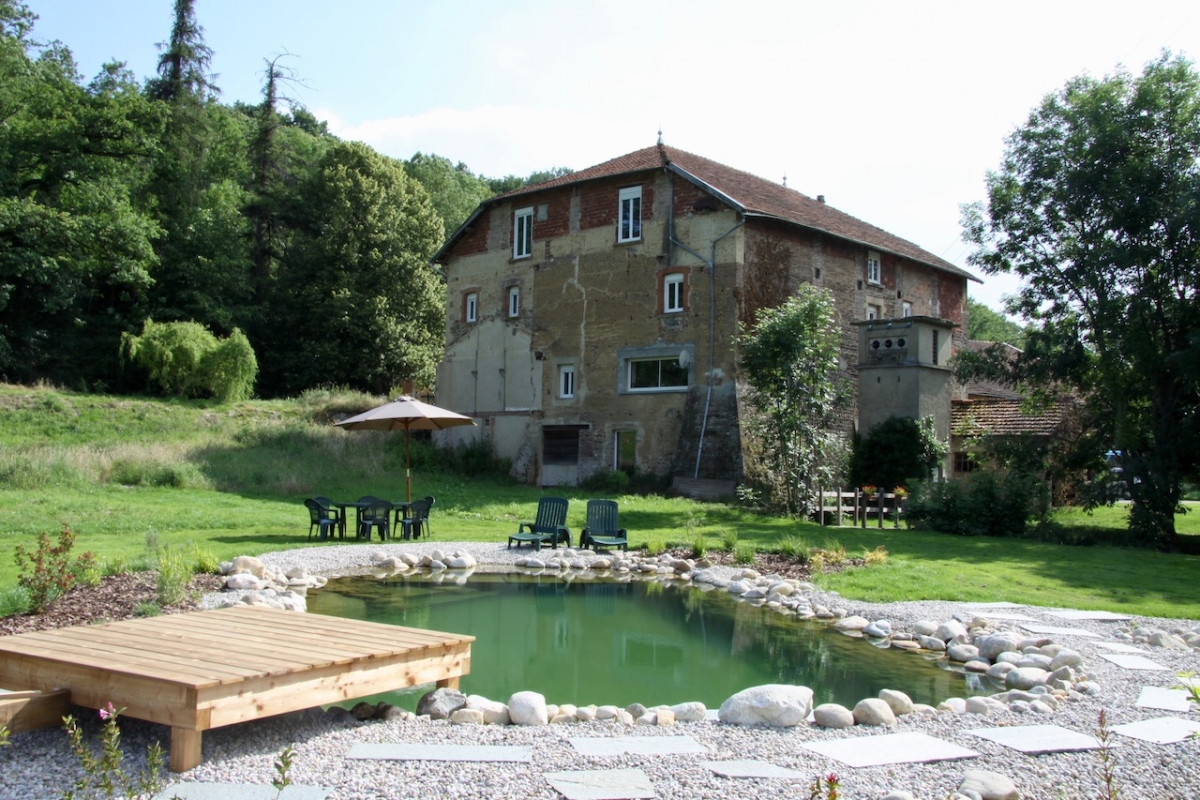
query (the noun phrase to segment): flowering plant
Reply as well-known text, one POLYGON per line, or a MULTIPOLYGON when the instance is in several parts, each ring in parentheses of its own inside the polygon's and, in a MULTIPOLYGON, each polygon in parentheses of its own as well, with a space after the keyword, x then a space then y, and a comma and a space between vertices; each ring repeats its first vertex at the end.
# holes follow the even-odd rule
POLYGON ((872 495, 877 493, 878 489, 875 485, 869 484, 861 487, 861 492, 864 494, 872 495))
POLYGON ((84 740, 84 734, 78 722, 70 715, 63 719, 71 745, 84 774, 76 780, 73 790, 65 794, 65 798, 128 798, 132 800, 152 797, 162 786, 161 773, 164 761, 164 753, 157 741, 148 748, 147 769, 133 776, 126 773, 122 766, 123 753, 121 748, 118 719, 125 708, 117 709, 110 701, 98 713, 104 724, 101 734, 101 748, 97 755, 84 740))
POLYGON ((902 486, 898 486, 893 489, 893 493, 897 499, 903 499, 907 497, 909 493, 907 489, 902 486))

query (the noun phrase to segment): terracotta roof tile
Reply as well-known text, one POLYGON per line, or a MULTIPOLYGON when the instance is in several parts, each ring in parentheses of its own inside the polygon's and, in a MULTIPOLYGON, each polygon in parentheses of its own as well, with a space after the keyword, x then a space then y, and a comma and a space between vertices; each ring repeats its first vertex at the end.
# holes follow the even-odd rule
POLYGON ((748 215, 768 217, 824 232, 901 256, 979 282, 974 275, 910 242, 794 190, 751 174, 676 148, 658 145, 629 153, 591 167, 545 182, 517 189, 486 201, 485 205, 526 194, 597 179, 668 167, 672 167, 714 189, 737 205, 748 215))
POLYGON ((987 435, 1006 436, 1023 434, 1046 436, 1052 435, 1062 425, 1072 405, 1069 400, 1057 401, 1044 408, 1032 413, 1025 413, 1022 409, 1020 400, 1001 398, 978 398, 973 400, 953 402, 951 413, 951 432, 957 436, 972 436, 987 435))

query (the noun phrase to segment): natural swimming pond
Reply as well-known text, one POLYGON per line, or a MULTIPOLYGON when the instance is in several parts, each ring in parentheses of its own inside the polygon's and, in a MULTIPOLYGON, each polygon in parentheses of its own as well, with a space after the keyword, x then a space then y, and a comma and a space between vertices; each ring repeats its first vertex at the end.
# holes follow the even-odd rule
MULTIPOLYGON (((431 582, 428 575, 332 579, 322 590, 308 594, 308 610, 313 613, 474 635, 470 673, 461 679, 461 691, 504 702, 516 691, 535 690, 554 703, 629 705, 637 701, 648 706, 698 700, 715 709, 731 695, 750 686, 771 683, 803 684, 815 690, 814 704, 836 702, 849 707, 887 687, 905 692, 915 701, 934 705, 948 697, 992 692, 978 677, 940 668, 922 655, 875 647, 862 639, 845 636, 822 623, 801 621, 733 598, 727 592, 668 586, 655 582, 560 581, 557 577, 475 573, 463 584, 431 582)), ((428 686, 405 694, 375 697, 412 710, 428 686)))

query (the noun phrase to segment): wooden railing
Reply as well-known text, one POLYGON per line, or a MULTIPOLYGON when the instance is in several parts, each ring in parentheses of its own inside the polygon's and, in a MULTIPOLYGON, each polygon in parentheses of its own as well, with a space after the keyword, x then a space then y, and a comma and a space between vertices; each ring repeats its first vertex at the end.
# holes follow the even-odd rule
POLYGON ((843 526, 845 518, 850 517, 852 526, 867 528, 868 520, 873 517, 879 528, 883 528, 885 520, 890 520, 893 526, 898 528, 904 513, 905 496, 889 492, 876 492, 869 495, 862 492, 858 489, 846 490, 840 488, 832 490, 818 489, 818 506, 821 510, 817 515, 817 522, 824 525, 843 526))

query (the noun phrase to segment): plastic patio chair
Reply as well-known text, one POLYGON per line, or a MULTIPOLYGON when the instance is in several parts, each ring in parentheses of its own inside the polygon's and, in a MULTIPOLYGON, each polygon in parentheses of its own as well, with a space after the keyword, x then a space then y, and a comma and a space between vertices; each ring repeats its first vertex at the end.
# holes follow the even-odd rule
POLYGON ((358 537, 363 539, 370 540, 373 529, 378 529, 382 540, 386 540, 389 536, 392 505, 389 501, 373 498, 359 502, 369 502, 361 511, 358 522, 358 537))
POLYGON ((339 536, 344 538, 346 529, 346 523, 343 510, 335 507, 332 500, 325 496, 316 496, 312 499, 321 506, 326 515, 332 517, 337 520, 339 536))
POLYGON ((336 515, 330 515, 324 507, 313 498, 308 498, 303 502, 310 512, 310 528, 308 534, 308 540, 312 539, 314 529, 319 530, 320 539, 325 540, 331 537, 330 531, 338 531, 339 522, 336 515))
POLYGON ((401 527, 401 535, 403 539, 419 539, 423 533, 428 539, 428 520, 429 510, 432 503, 432 497, 412 502, 407 515, 398 518, 397 522, 401 527))
POLYGON ((618 503, 610 500, 592 499, 587 502, 587 524, 580 536, 580 546, 584 548, 617 548, 626 551, 628 546, 627 531, 619 527, 618 514, 618 503))
POLYGON ((507 548, 514 544, 532 543, 539 551, 542 544, 548 541, 555 550, 561 540, 570 548, 571 541, 569 529, 565 525, 568 507, 568 499, 553 497, 541 497, 539 501, 535 523, 520 523, 518 533, 509 536, 507 548))

